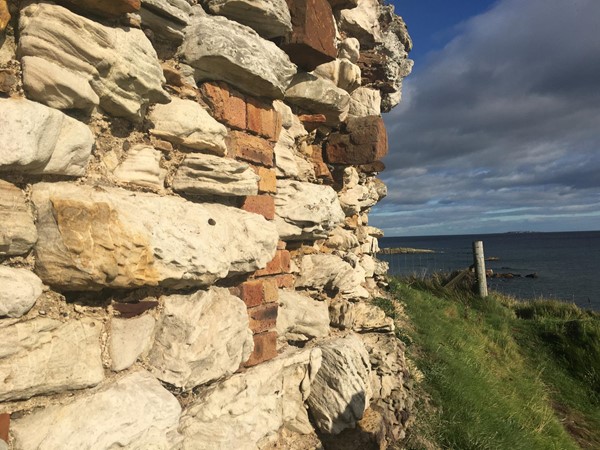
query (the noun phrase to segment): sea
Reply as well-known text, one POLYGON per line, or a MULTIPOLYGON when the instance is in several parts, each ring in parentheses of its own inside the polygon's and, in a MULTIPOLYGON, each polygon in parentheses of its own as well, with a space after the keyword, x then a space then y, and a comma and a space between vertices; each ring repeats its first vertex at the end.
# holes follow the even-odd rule
POLYGON ((487 268, 498 274, 513 274, 513 278, 488 278, 489 289, 523 299, 549 298, 574 303, 582 308, 600 311, 600 231, 583 232, 517 232, 496 234, 406 237, 385 237, 378 240, 381 248, 407 247, 434 250, 432 254, 410 254, 378 255, 379 259, 386 261, 390 264, 389 273, 393 275, 411 275, 426 277, 436 272, 449 272, 466 268, 473 264, 472 242, 483 241, 487 268))

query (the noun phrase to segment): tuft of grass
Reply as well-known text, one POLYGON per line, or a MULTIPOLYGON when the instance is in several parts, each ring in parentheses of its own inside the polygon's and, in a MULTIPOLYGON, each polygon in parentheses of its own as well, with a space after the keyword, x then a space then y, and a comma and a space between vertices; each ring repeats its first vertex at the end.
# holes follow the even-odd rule
MULTIPOLYGON (((408 353, 424 376, 422 397, 418 404, 430 405, 417 421, 418 427, 406 444, 407 448, 423 448, 422 441, 433 442, 440 448, 465 449, 559 449, 600 448, 600 352, 600 315, 578 309, 573 305, 549 301, 521 302, 494 293, 484 300, 474 295, 468 280, 450 290, 443 288, 449 277, 438 276, 434 279, 390 279, 390 293, 396 302, 401 302, 410 320, 408 353)), ((387 302, 384 309, 394 310, 387 302)))

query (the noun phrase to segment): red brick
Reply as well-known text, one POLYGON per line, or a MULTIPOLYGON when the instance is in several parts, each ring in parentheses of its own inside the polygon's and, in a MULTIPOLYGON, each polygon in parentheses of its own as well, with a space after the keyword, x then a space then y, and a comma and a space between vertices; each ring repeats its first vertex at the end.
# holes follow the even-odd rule
POLYGON ((280 289, 287 288, 293 288, 295 284, 295 276, 291 274, 283 274, 281 275, 275 276, 274 279, 276 280, 277 284, 280 289))
POLYGON ((245 282, 234 288, 231 288, 230 291, 232 294, 237 296, 242 299, 248 308, 257 306, 262 304, 265 300, 264 284, 262 280, 252 280, 245 282))
POLYGON ((328 0, 286 0, 290 11, 292 22, 292 32, 281 47, 289 56, 291 61, 307 71, 311 71, 321 64, 334 60, 338 54, 335 44, 336 29, 332 10, 328 0))
POLYGON ((249 359, 245 364, 245 367, 251 367, 267 361, 277 356, 277 331, 271 331, 266 333, 254 334, 254 350, 249 359))
POLYGON ((274 167, 274 149, 273 144, 261 137, 250 135, 246 133, 237 131, 231 131, 228 136, 227 141, 227 145, 230 156, 249 162, 259 164, 268 167, 274 167))
POLYGON ((300 120, 307 131, 311 132, 316 129, 326 124, 327 122, 327 117, 323 114, 303 114, 298 116, 299 120, 300 120))
POLYGON ((203 99, 212 110, 214 118, 232 128, 242 130, 246 129, 247 118, 246 115, 246 102, 244 96, 240 93, 229 87, 226 83, 220 82, 205 82, 200 87, 200 93, 203 99))
POLYGON ((120 317, 127 318, 131 318, 142 314, 150 309, 156 308, 158 305, 158 301, 140 301, 142 302, 128 303, 119 303, 117 302, 113 303, 113 309, 120 313, 120 317))
POLYGON ((290 267, 291 261, 290 252, 286 250, 278 250, 276 253, 274 258, 267 265, 264 269, 257 270, 254 275, 260 277, 262 276, 273 275, 290 272, 290 267))
POLYGON ((264 167, 253 166, 254 170, 260 178, 258 183, 258 187, 259 193, 276 193, 276 173, 275 169, 271 169, 264 167))
POLYGON ((1 439, 8 443, 9 437, 9 436, 10 414, 6 413, 2 413, 1 415, 0 413, 0 439, 1 439))
POLYGON ((334 164, 357 165, 369 164, 379 160, 387 154, 388 148, 387 134, 383 120, 380 116, 365 116, 367 117, 350 118, 348 120, 345 132, 332 133, 326 145, 326 154, 328 162, 334 164))
POLYGON ((255 196, 247 196, 244 201, 242 205, 242 209, 248 212, 259 214, 269 220, 273 220, 275 216, 275 205, 274 198, 270 196, 266 195, 259 195, 255 196))
POLYGON ((272 106, 254 98, 248 97, 246 107, 247 107, 246 114, 247 120, 246 129, 251 132, 259 135, 271 141, 276 142, 278 141, 282 125, 282 120, 280 115, 272 106))
POLYGON ((270 303, 248 309, 250 328, 254 333, 260 333, 271 330, 276 329, 276 324, 278 312, 278 303, 270 303))

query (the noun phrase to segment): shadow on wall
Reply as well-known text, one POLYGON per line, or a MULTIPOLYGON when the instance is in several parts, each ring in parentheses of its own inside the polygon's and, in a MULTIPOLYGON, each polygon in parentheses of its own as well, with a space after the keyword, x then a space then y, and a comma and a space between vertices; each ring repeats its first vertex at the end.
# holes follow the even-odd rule
MULTIPOLYGON (((326 450, 380 450, 380 444, 385 438, 385 431, 383 423, 380 419, 381 417, 376 411, 370 408, 365 411, 365 393, 361 392, 354 395, 345 410, 333 420, 337 423, 348 423, 355 422, 362 416, 359 422, 357 422, 354 428, 349 428, 344 430, 337 435, 317 432, 320 440, 326 450)), ((311 420, 315 429, 319 430, 312 415, 311 420)))

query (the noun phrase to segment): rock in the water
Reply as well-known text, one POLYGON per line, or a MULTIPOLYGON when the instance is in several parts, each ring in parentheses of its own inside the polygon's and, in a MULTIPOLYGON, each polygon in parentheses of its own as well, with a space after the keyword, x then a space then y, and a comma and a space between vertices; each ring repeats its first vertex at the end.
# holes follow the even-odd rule
POLYGON ((337 87, 350 93, 361 85, 361 72, 360 67, 345 58, 341 58, 318 66, 312 73, 333 82, 337 87))
POLYGON ((318 77, 308 73, 299 73, 293 80, 285 93, 286 101, 308 111, 325 115, 327 125, 333 126, 337 125, 345 119, 348 113, 350 98, 349 94, 345 91, 337 87, 332 81, 318 77))
POLYGON ((35 303, 37 299, 42 293, 43 285, 40 279, 34 274, 26 269, 12 268, 4 266, 0 266, 0 317, 10 317, 15 318, 20 317, 27 313, 35 303))
POLYGON ((154 127, 150 130, 151 134, 192 149, 207 151, 219 155, 224 155, 227 151, 225 140, 227 129, 213 118, 195 101, 179 99, 174 97, 170 103, 157 105, 149 115, 149 120, 154 123, 154 127))
POLYGON ((175 174, 173 182, 173 189, 188 194, 197 195, 242 196, 257 195, 259 177, 248 164, 231 159, 202 154, 188 154, 175 174))
POLYGON ((354 299, 357 298, 366 298, 370 295, 361 285, 365 280, 364 271, 361 267, 354 268, 338 256, 331 254, 316 254, 312 255, 305 255, 302 259, 300 265, 300 275, 296 281, 296 287, 301 288, 307 288, 326 291, 334 295, 341 293, 344 298, 354 299))
POLYGON ((37 239, 37 231, 35 227, 30 209, 26 203, 24 194, 20 189, 10 183, 0 180, 0 256, 9 256, 25 254, 32 248, 37 239))
POLYGON ((344 220, 344 215, 335 192, 331 187, 302 182, 286 180, 278 180, 275 201, 277 215, 275 220, 281 240, 315 240, 321 238, 326 238, 329 232, 344 220))
POLYGON ((67 98, 73 104, 83 104, 87 109, 92 98, 85 80, 97 96, 100 105, 107 113, 141 121, 149 104, 168 102, 169 96, 162 87, 165 80, 154 48, 141 30, 132 28, 108 27, 73 13, 66 8, 48 3, 33 3, 21 10, 19 26, 20 31, 19 52, 22 57, 31 56, 41 58, 52 64, 38 64, 26 66, 24 75, 25 89, 36 93, 45 86, 51 91, 65 83, 56 77, 68 71, 77 82, 71 86, 67 98), (31 86, 27 85, 28 80, 36 81, 31 86), (57 64, 62 70, 56 69, 57 64))
POLYGON ((141 144, 133 147, 128 151, 127 158, 115 169, 114 174, 118 181, 137 186, 160 190, 164 188, 164 182, 166 175, 166 170, 160 167, 161 152, 148 145, 141 144))
POLYGON ((69 7, 69 6, 104 17, 114 18, 121 15, 139 10, 140 6, 140 0, 60 0, 56 2, 69 7))
POLYGON ((35 247, 36 257, 36 272, 44 282, 63 290, 97 290, 104 287, 121 288, 133 288, 148 285, 181 288, 211 285, 217 280, 232 274, 248 273, 265 267, 275 254, 278 237, 275 225, 258 215, 222 205, 192 203, 176 197, 126 191, 121 189, 80 186, 64 183, 41 183, 34 186, 32 198, 38 212, 38 228, 39 238, 35 247))
POLYGON ((293 31, 287 38, 285 43, 282 47, 290 56, 291 61, 309 72, 319 65, 333 60, 337 54, 335 45, 336 27, 331 7, 326 0, 287 0, 291 15, 293 31))
POLYGON ((286 36, 292 31, 292 24, 289 10, 285 0, 205 0, 204 2, 211 13, 222 15, 230 19, 246 25, 255 30, 258 34, 267 39, 286 36))
POLYGON ((386 130, 383 119, 379 116, 367 116, 365 117, 352 117, 347 120, 346 132, 337 132, 331 134, 326 146, 326 153, 327 159, 330 163, 337 164, 358 165, 371 163, 381 159, 388 153, 388 142, 386 130))
POLYGON ((337 434, 347 428, 352 428, 362 418, 365 411, 369 406, 372 397, 371 378, 371 368, 367 351, 364 344, 358 336, 352 334, 346 337, 332 340, 320 346, 322 353, 322 364, 311 387, 311 394, 308 399, 309 409, 316 425, 321 432, 332 434, 337 434))
POLYGON ((154 374, 163 381, 186 390, 232 374, 248 359, 253 349, 253 340, 245 304, 242 300, 230 294, 227 289, 213 287, 207 291, 199 291, 192 295, 175 295, 163 297, 164 303, 163 315, 154 345, 149 355, 149 363, 154 374))
POLYGON ((161 386, 159 382, 146 371, 139 371, 130 374, 87 395, 78 398, 66 404, 46 407, 13 421, 11 429, 14 434, 15 449, 20 450, 44 448, 50 450, 75 449, 114 449, 118 448, 167 450, 173 448, 178 440, 176 429, 181 412, 181 408, 176 398, 161 386))
POLYGON ((150 350, 152 343, 152 338, 156 321, 151 315, 147 314, 141 316, 127 319, 119 318, 112 318, 111 323, 111 332, 109 340, 109 351, 112 362, 111 369, 114 371, 120 371, 128 368, 135 363, 136 359, 141 355, 150 350))
POLYGON ((317 301, 310 298, 297 292, 279 289, 279 307, 277 319, 277 331, 279 336, 291 341, 306 341, 315 338, 328 336, 329 332, 329 316, 327 303, 322 301, 317 301))
POLYGON ((196 15, 186 30, 186 36, 179 52, 182 59, 196 70, 196 80, 219 80, 224 81, 251 95, 273 98, 282 98, 292 78, 296 72, 296 66, 290 62, 288 56, 273 43, 263 39, 252 29, 223 17, 196 15))
POLYGON ((85 174, 85 170, 92 151, 94 138, 88 126, 66 115, 59 111, 34 102, 23 99, 0 99, 0 168, 0 172, 7 171, 13 171, 37 174, 50 174, 74 176, 81 176, 85 174))
POLYGON ((321 353, 318 349, 291 350, 270 361, 201 390, 196 401, 187 408, 182 415, 179 429, 184 437, 182 449, 189 450, 199 450, 258 449, 257 442, 267 435, 276 432, 282 427, 301 433, 308 433, 312 431, 304 403, 310 394, 312 380, 318 372, 321 362, 321 353))
POLYGON ((381 113, 381 92, 378 90, 366 87, 359 87, 351 93, 348 116, 351 117, 379 116, 381 113))
POLYGON ((55 393, 90 387, 99 383, 105 378, 101 358, 100 343, 101 323, 88 319, 64 323, 46 318, 39 318, 10 325, 0 323, 0 340, 3 344, 0 348, 0 379, 5 380, 0 385, 0 401, 26 399, 36 395, 55 393))

